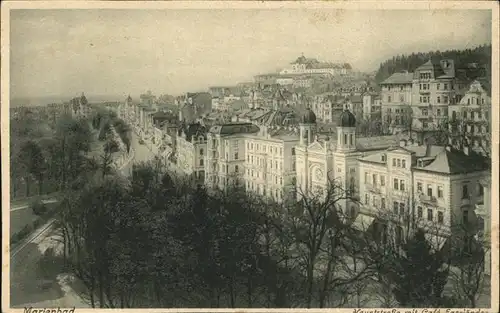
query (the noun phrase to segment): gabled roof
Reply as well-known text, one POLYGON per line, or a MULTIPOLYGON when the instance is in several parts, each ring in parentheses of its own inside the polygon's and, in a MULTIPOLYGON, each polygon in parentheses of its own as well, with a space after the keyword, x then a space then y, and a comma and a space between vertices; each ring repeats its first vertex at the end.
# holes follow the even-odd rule
POLYGON ((409 73, 403 72, 405 73, 395 73, 381 83, 382 84, 411 84, 413 80, 413 73, 409 73))
POLYGON ((362 151, 384 150, 390 148, 388 147, 399 145, 400 136, 394 135, 388 136, 382 136, 368 137, 356 138, 356 144, 357 150, 362 151))
POLYGON ((468 156, 462 151, 453 150, 449 151, 445 149, 439 153, 431 163, 422 167, 417 167, 418 169, 422 169, 428 171, 447 174, 462 174, 474 172, 487 170, 489 165, 489 160, 486 158, 471 152, 468 156))

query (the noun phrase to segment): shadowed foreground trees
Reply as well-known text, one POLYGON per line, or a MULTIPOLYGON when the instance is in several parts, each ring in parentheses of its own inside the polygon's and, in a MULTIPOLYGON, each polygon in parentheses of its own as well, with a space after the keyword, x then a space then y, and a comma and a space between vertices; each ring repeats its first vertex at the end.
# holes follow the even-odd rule
POLYGON ((238 185, 231 186, 226 190, 207 190, 202 186, 161 171, 153 164, 139 164, 134 167, 130 180, 109 175, 103 177, 95 176, 83 187, 66 197, 59 217, 66 261, 88 289, 83 295, 95 307, 125 308, 134 307, 333 307, 345 306, 351 301, 352 295, 358 294, 357 304, 350 305, 360 306, 359 295, 376 275, 387 280, 388 288, 401 305, 413 306, 417 301, 426 301, 442 291, 442 283, 435 283, 434 273, 440 270, 438 257, 428 251, 425 241, 418 241, 407 248, 405 256, 395 252, 383 259, 379 253, 388 250, 374 244, 369 237, 350 226, 351 216, 345 216, 339 204, 350 197, 334 184, 322 196, 304 195, 304 201, 292 204, 278 204, 247 193, 238 185), (426 266, 411 269, 414 262, 431 265, 426 266))

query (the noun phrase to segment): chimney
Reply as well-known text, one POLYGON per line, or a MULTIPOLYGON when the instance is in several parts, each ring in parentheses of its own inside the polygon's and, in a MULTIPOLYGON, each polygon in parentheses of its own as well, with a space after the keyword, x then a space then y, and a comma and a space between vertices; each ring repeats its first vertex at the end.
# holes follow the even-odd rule
POLYGON ((426 144, 426 149, 425 156, 428 156, 426 157, 430 156, 431 148, 431 144, 427 143, 426 144))

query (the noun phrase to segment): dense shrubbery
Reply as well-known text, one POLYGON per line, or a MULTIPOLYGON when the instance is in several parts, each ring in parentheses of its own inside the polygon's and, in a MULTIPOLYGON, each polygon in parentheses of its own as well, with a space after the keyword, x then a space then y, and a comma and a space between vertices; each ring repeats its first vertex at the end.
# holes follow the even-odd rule
POLYGON ((471 79, 478 77, 486 77, 490 82, 491 72, 491 61, 492 45, 484 45, 473 49, 457 50, 450 50, 442 52, 438 51, 434 51, 425 53, 413 53, 410 55, 406 55, 396 56, 382 63, 377 71, 375 79, 380 83, 394 73, 404 71, 413 72, 415 69, 431 59, 438 61, 444 58, 449 58, 455 60, 455 67, 458 69, 466 69, 470 63, 478 63, 479 68, 477 70, 467 69, 471 79))
POLYGON ((396 249, 376 241, 369 232, 363 234, 348 225, 337 204, 347 196, 339 187, 333 185, 326 193, 325 202, 309 195, 302 203, 289 202, 285 205, 266 201, 248 194, 237 184, 224 191, 211 191, 168 174, 164 175, 154 165, 136 165, 130 180, 109 176, 102 180, 93 180, 79 190, 67 195, 59 216, 66 260, 88 288, 86 296, 95 307, 321 307, 360 306, 368 288, 381 289, 373 277, 381 277, 386 283, 385 296, 402 305, 415 306, 441 306, 448 302, 441 292, 448 276, 438 265, 443 263, 442 255, 430 251, 430 247, 422 237, 409 238, 407 245, 396 249), (397 249, 406 250, 406 256, 398 254, 397 249))

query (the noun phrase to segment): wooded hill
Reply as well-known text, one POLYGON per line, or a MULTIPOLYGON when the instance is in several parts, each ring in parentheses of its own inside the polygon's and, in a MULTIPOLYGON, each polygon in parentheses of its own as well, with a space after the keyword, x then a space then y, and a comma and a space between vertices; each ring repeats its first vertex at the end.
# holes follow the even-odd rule
POLYGON ((445 58, 454 59, 456 69, 467 69, 468 76, 472 79, 479 77, 485 77, 489 86, 491 79, 491 66, 492 46, 491 45, 483 45, 472 49, 439 51, 413 53, 410 55, 398 55, 391 58, 380 64, 380 66, 376 74, 375 79, 378 83, 382 82, 394 73, 405 71, 412 72, 430 59, 438 61, 445 58))

